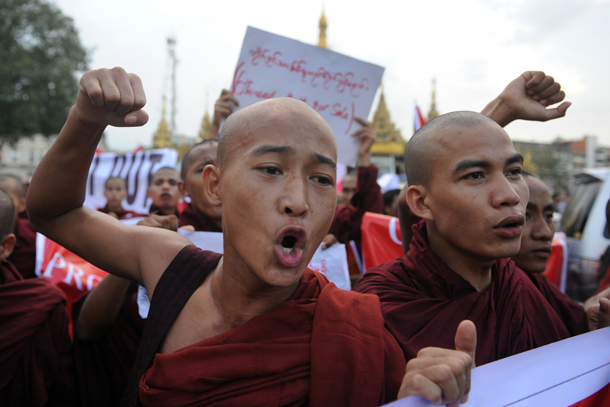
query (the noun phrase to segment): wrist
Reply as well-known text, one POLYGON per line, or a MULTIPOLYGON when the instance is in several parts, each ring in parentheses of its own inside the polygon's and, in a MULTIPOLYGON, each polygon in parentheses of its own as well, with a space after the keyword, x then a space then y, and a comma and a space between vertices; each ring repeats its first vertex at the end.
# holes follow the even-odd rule
POLYGON ((504 127, 514 120, 515 120, 513 110, 502 100, 501 96, 499 96, 492 101, 480 112, 493 120, 497 123, 502 127, 504 127))
POLYGON ((103 132, 108 125, 103 125, 84 121, 78 114, 77 107, 76 105, 73 105, 70 111, 67 119, 66 124, 70 123, 72 126, 76 126, 80 128, 85 132, 95 132, 93 133, 103 132))

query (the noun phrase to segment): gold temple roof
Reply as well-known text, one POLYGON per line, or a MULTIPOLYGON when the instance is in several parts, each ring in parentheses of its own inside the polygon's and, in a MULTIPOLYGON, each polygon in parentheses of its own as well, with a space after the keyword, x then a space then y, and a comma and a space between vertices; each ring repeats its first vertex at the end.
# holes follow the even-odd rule
POLYGON ((164 98, 162 113, 162 118, 159 124, 158 128, 153 137, 153 148, 171 148, 173 147, 168 126, 166 119, 166 107, 165 100, 164 98))
POLYGON ((323 8, 322 14, 319 21, 319 38, 318 43, 317 45, 324 48, 328 48, 328 46, 326 40, 326 36, 327 22, 324 10, 323 8))
POLYGON ((400 131, 391 120, 391 116, 386 104, 385 99, 384 91, 382 87, 379 103, 375 112, 372 125, 377 134, 377 140, 373 145, 371 150, 372 154, 383 155, 403 155, 406 144, 405 140, 403 139, 400 131))

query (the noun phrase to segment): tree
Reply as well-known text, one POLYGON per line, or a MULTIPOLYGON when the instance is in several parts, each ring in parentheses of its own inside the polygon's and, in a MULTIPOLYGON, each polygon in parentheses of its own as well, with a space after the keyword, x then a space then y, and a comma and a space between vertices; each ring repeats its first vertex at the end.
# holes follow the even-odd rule
POLYGON ((23 136, 29 136, 39 133, 46 135, 57 134, 61 128, 78 91, 78 83, 77 74, 87 69, 88 61, 88 53, 81 43, 72 19, 66 16, 54 5, 45 0, 0 0, 0 145, 5 141, 14 142, 23 136))

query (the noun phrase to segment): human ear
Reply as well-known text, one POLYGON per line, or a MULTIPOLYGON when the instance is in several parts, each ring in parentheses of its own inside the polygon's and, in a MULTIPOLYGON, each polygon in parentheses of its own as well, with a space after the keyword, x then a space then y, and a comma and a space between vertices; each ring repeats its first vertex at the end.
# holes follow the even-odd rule
POLYGON ((178 189, 181 196, 184 197, 188 195, 188 194, 185 187, 185 183, 182 181, 178 181, 177 184, 178 189))
POLYGON ((219 185, 220 177, 219 169, 213 165, 210 164, 205 167, 202 174, 204 186, 204 193, 207 199, 211 205, 216 206, 221 206, 222 204, 219 185))
POLYGON ((4 260, 10 256, 14 248, 16 241, 16 237, 13 233, 8 233, 0 242, 0 260, 4 260))
POLYGON ((148 187, 146 191, 146 194, 147 198, 151 198, 152 200, 150 189, 150 187, 148 187))
POLYGON ((407 190, 406 197, 407 203, 413 214, 419 217, 430 221, 434 221, 434 217, 430 208, 427 203, 429 196, 428 190, 422 185, 411 185, 407 190))

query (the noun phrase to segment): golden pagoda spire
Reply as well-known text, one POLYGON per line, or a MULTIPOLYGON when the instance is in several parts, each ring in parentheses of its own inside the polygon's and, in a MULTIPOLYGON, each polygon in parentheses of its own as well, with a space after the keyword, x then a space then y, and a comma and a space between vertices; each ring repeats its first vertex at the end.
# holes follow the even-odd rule
POLYGON ((209 108, 208 103, 208 92, 206 92, 206 101, 205 112, 203 117, 198 135, 201 140, 205 140, 207 138, 209 131, 211 123, 210 118, 210 116, 208 112, 209 108))
POLYGON ((398 130, 392 121, 391 116, 386 104, 384 90, 382 83, 380 97, 378 105, 374 115, 372 126, 377 134, 377 139, 372 148, 371 152, 374 154, 395 155, 403 154, 406 143, 402 137, 400 130, 398 130))
POLYGON ((327 22, 324 10, 324 7, 319 22, 319 40, 317 45, 324 48, 328 48, 326 40, 326 36, 327 22))
POLYGON ((172 144, 169 130, 168 125, 166 119, 166 99, 164 95, 163 100, 162 118, 159 124, 158 128, 153 137, 153 148, 171 148, 172 144))
POLYGON ((432 87, 431 104, 429 112, 428 111, 427 121, 429 121, 439 116, 439 112, 437 111, 436 104, 436 78, 432 78, 432 87))

